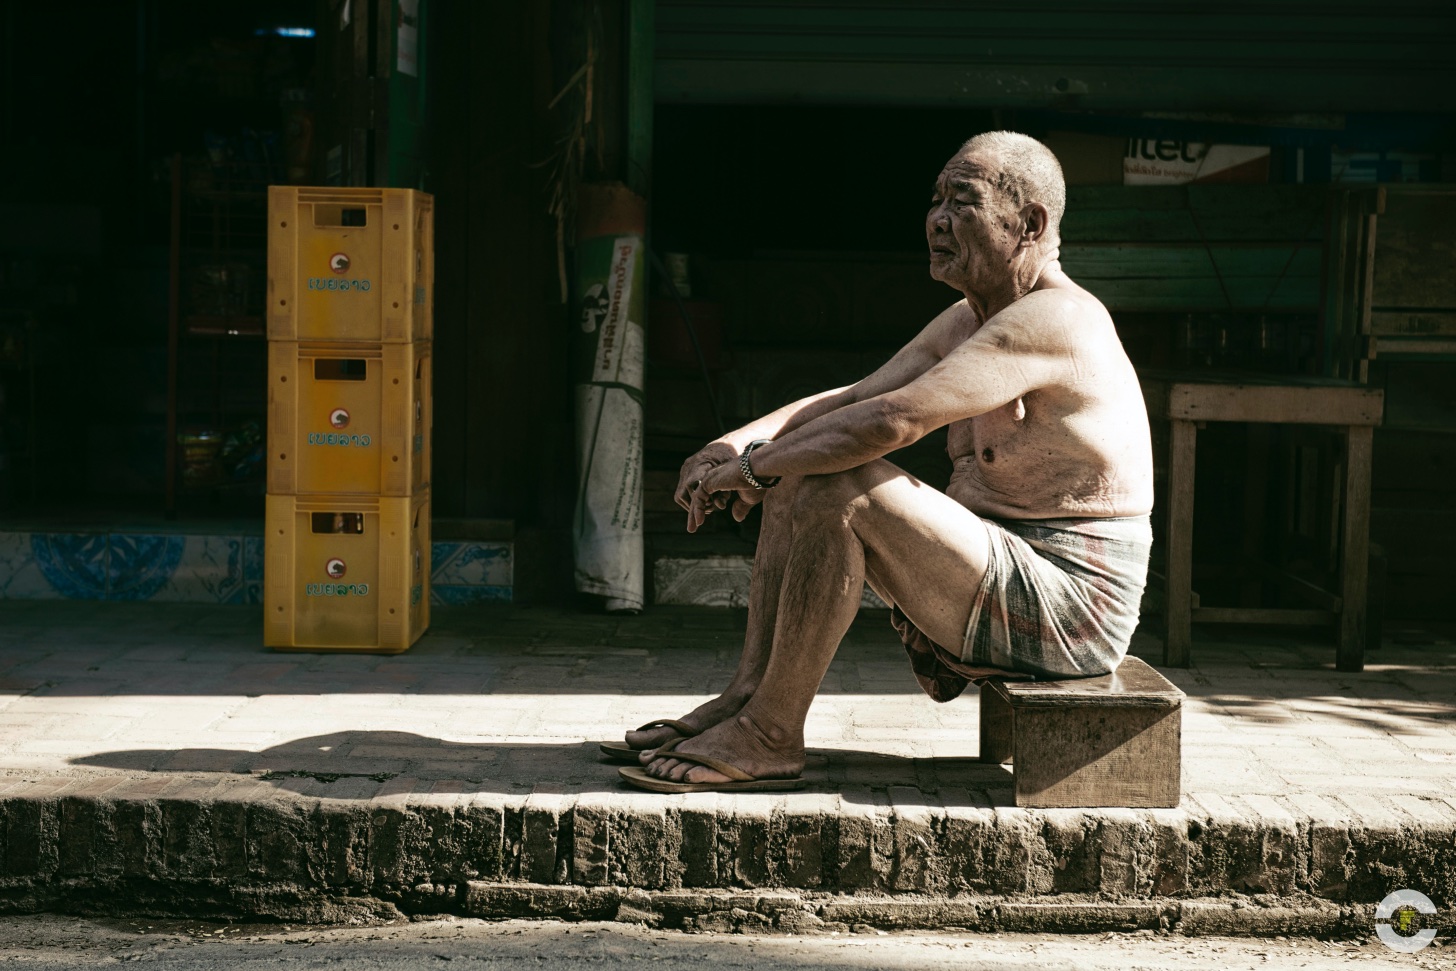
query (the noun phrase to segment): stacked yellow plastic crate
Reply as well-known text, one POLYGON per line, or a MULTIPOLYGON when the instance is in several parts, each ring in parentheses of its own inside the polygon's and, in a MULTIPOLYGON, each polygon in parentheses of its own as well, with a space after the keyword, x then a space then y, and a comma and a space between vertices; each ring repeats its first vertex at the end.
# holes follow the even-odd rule
POLYGON ((433 303, 433 197, 403 189, 276 186, 269 190, 269 446, 265 552, 265 643, 273 648, 396 653, 410 648, 429 621, 430 527, 431 348, 433 303))

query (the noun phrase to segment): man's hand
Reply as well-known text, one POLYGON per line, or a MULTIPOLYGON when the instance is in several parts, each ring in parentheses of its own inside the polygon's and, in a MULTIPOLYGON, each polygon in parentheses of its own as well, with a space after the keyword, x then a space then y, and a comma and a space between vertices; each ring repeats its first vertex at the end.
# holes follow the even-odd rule
POLYGON ((699 484, 712 469, 725 463, 735 463, 739 454, 728 444, 721 442, 712 442, 687 459, 682 466, 674 497, 678 505, 685 510, 691 510, 693 495, 699 484))
POLYGON ((743 479, 736 456, 731 460, 718 465, 709 470, 700 481, 694 484, 689 507, 687 528, 690 533, 696 532, 708 515, 717 510, 725 508, 732 502, 732 513, 736 521, 742 522, 754 506, 763 501, 763 491, 753 488, 743 479))

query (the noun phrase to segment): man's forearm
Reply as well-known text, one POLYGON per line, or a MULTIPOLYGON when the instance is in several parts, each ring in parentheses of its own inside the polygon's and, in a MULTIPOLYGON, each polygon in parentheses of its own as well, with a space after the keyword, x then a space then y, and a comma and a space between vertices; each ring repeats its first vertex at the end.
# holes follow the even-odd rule
POLYGON ((738 453, 752 441, 760 439, 775 439, 853 402, 852 387, 846 386, 803 398, 782 407, 773 412, 722 436, 717 441, 730 445, 738 453))
POLYGON ((756 477, 772 479, 785 475, 832 474, 857 467, 913 442, 919 436, 914 431, 886 418, 886 411, 877 398, 869 401, 847 404, 800 425, 753 452, 751 462, 756 477))

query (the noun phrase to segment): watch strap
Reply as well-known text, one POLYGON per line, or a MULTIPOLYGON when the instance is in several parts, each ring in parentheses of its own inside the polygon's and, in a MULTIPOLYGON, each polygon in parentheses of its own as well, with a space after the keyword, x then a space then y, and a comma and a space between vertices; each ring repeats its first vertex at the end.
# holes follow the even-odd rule
POLYGON ((778 484, 782 477, 774 477, 770 479, 761 479, 755 475, 752 469, 750 459, 751 454, 756 448, 769 443, 769 438, 751 441, 744 449, 739 459, 740 472, 745 480, 756 489, 762 490, 770 488, 778 484))

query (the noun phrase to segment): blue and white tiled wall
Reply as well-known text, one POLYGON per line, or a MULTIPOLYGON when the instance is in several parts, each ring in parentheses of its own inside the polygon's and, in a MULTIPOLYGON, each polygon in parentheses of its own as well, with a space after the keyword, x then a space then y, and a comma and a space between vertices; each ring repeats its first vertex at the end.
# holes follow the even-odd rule
MULTIPOLYGON (((199 535, 116 532, 65 533, 0 531, 0 599, 48 599, 141 600, 255 604, 263 602, 263 538, 256 535, 199 535)), ((437 541, 432 544, 432 603, 459 604, 512 600, 513 550, 510 542, 437 541)))
POLYGON ((0 532, 0 597, 7 599, 46 599, 145 600, 232 603, 259 603, 262 596, 263 542, 261 536, 186 535, 97 532, 80 533, 0 532))
POLYGON ((513 589, 513 543, 500 541, 436 541, 432 542, 431 599, 432 604, 462 604, 511 600, 513 589))

